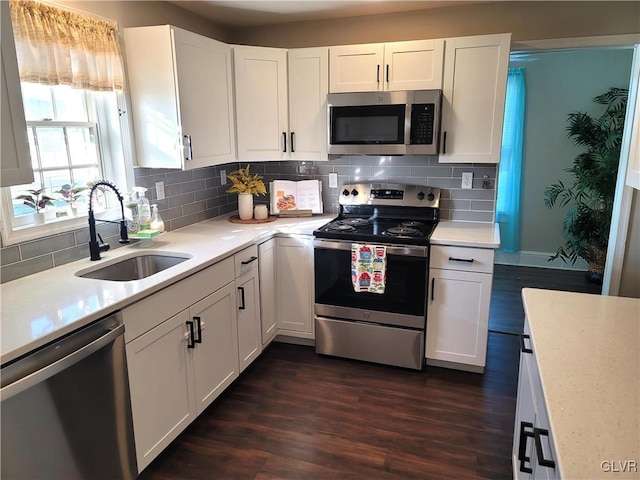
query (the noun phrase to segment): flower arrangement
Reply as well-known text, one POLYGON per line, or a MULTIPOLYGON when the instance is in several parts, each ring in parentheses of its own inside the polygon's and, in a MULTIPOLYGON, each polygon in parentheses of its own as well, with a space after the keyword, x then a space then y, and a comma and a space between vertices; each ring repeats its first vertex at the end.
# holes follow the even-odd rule
POLYGON ((233 184, 226 193, 246 193, 254 195, 266 195, 266 188, 264 183, 262 180, 263 176, 256 174, 251 175, 249 171, 250 167, 248 164, 245 169, 241 168, 227 175, 227 178, 231 180, 233 184))
POLYGON ((23 200, 23 204, 29 207, 34 209, 36 213, 38 213, 47 206, 51 206, 54 205, 52 198, 44 194, 45 189, 42 188, 37 190, 27 190, 28 193, 17 196, 15 199, 23 200))
POLYGON ((76 206, 76 201, 81 197, 81 193, 89 188, 81 186, 77 186, 74 184, 63 184, 59 190, 55 192, 61 194, 63 200, 67 203, 72 207, 76 206))

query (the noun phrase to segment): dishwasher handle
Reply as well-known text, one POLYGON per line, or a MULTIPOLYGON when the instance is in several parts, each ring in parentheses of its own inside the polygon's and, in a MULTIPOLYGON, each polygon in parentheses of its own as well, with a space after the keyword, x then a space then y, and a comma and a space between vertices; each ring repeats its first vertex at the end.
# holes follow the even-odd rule
MULTIPOLYGON (((32 355, 36 362, 42 361, 36 370, 31 369, 24 375, 12 382, 2 386, 0 390, 0 401, 4 401, 55 375, 79 362, 109 344, 114 342, 116 338, 124 334, 124 325, 113 317, 108 317, 103 320, 80 331, 32 355), (64 344, 72 344, 75 348, 69 353, 51 361, 51 357, 55 355, 57 351, 68 352, 70 348, 64 344), (93 339, 82 345, 75 345, 88 337, 93 339), (96 331, 107 332, 95 339, 96 331), (38 359, 39 356, 44 358, 38 359)), ((20 368, 19 364, 29 358, 29 356, 6 368, 20 368)))

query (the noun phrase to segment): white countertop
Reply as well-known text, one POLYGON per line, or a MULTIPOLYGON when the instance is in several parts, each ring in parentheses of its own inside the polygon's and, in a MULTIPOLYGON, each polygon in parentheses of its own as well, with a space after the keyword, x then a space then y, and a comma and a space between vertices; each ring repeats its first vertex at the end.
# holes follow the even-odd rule
POLYGON ((499 225, 495 223, 465 222, 459 221, 448 221, 444 220, 439 222, 437 227, 430 239, 431 244, 435 245, 439 244, 444 245, 460 246, 497 249, 500 245, 500 238, 499 225))
MULTIPOLYGON (((166 233, 155 238, 151 247, 145 248, 136 244, 101 253, 102 260, 94 263, 87 258, 22 278, 0 285, 1 315, 0 334, 1 364, 10 361, 102 317, 133 303, 226 257, 252 244, 261 242, 275 235, 308 234, 333 219, 336 215, 326 214, 308 218, 278 219, 274 222, 259 224, 237 224, 229 222, 227 216, 208 220, 166 233), (190 259, 140 281, 116 282, 76 277, 77 272, 111 263, 121 257, 142 250, 148 253, 156 251, 191 255, 190 259)), ((433 234, 432 243, 495 248, 499 243, 492 224, 441 221, 433 234)))
MULTIPOLYGON (((640 470, 640 299, 605 296, 524 288, 522 294, 525 311, 530 324, 533 349, 537 362, 556 451, 560 478, 575 479, 606 478, 639 478, 638 471, 627 473, 605 472, 601 467, 602 461, 615 462, 635 461, 640 470)), ((614 467, 621 471, 620 463, 614 463, 614 467)))

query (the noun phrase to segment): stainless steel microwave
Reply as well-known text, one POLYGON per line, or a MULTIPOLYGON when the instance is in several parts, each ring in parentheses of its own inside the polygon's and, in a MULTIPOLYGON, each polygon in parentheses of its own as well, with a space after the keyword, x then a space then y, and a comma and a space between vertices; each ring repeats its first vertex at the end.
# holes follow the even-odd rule
POLYGON ((350 154, 393 155, 415 154, 438 155, 441 116, 442 90, 418 90, 412 91, 349 93, 328 94, 328 154, 350 154))

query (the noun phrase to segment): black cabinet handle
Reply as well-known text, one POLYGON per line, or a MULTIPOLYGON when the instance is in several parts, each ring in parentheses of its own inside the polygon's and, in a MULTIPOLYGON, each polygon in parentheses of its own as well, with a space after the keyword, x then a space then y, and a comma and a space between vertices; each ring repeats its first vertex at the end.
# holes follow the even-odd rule
POLYGON ((533 353, 533 350, 528 348, 526 348, 525 342, 525 338, 529 340, 530 340, 530 335, 525 334, 521 334, 520 336, 521 346, 521 352, 524 353, 533 353))
POLYGON ((239 307, 240 310, 244 310, 246 308, 245 301, 245 292, 244 287, 238 287, 239 292, 240 290, 241 296, 241 304, 239 307))
POLYGON ((243 265, 247 265, 258 259, 258 257, 254 256, 252 256, 249 260, 243 261, 240 263, 243 265))
POLYGON ((470 263, 474 263, 475 260, 473 258, 469 259, 465 259, 452 257, 449 257, 449 261, 463 262, 470 263))
POLYGON ((378 64, 377 67, 377 83, 380 83, 380 64, 378 64))
POLYGON ((448 132, 444 131, 443 136, 443 149, 442 153, 445 154, 446 154, 446 147, 447 133, 448 132))
POLYGON ((390 69, 389 64, 386 64, 386 82, 389 83, 389 71, 390 69))
POLYGON ((291 153, 293 153, 295 152, 294 145, 294 138, 295 132, 291 132, 290 135, 291 149, 291 153))
POLYGON ((283 140, 283 152, 285 152, 287 151, 287 147, 286 132, 282 132, 283 140))
POLYGON ((189 329, 188 348, 192 349, 195 348, 194 327, 194 323, 191 321, 186 321, 186 323, 189 329))
POLYGON ((533 472, 532 467, 528 467, 524 464, 527 462, 531 463, 531 458, 526 456, 526 448, 528 439, 534 437, 534 433, 526 431, 525 429, 529 428, 533 429, 533 424, 526 422, 520 422, 519 448, 518 451, 518 459, 520 463, 520 467, 519 468, 521 472, 526 473, 532 474, 533 472))
POLYGON ((539 465, 555 469, 555 461, 548 459, 544 459, 544 453, 542 447, 541 436, 549 436, 549 432, 547 429, 533 428, 533 434, 535 443, 536 453, 539 465))
POLYGON ((201 318, 198 316, 194 316, 193 319, 196 322, 198 338, 193 340, 196 343, 202 343, 202 331, 201 318))
POLYGON ((434 299, 434 293, 435 281, 435 277, 433 277, 431 281, 431 300, 433 303, 434 299))

